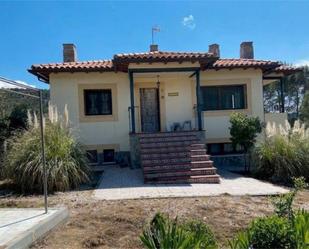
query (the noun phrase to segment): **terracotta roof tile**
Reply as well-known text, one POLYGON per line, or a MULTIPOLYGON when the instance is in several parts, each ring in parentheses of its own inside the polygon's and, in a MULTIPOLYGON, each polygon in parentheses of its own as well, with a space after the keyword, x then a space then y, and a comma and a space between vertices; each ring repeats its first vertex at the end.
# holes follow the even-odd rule
POLYGON ((96 61, 92 61, 74 62, 58 63, 38 64, 32 65, 31 70, 35 70, 39 71, 44 70, 51 71, 55 71, 59 70, 60 71, 64 71, 87 70, 87 69, 92 70, 112 70, 113 68, 113 64, 111 60, 100 60, 96 61))
POLYGON ((159 51, 155 51, 153 52, 137 53, 117 54, 114 56, 114 60, 119 61, 132 61, 130 60, 137 61, 141 61, 148 60, 146 61, 152 60, 156 61, 163 60, 163 61, 168 60, 166 61, 175 60, 198 60, 212 58, 216 58, 213 54, 205 52, 175 52, 159 51))
POLYGON ((275 67, 280 65, 280 63, 276 61, 263 60, 247 59, 218 59, 212 66, 212 68, 216 69, 227 68, 235 68, 239 67, 240 68, 244 68, 255 67, 260 68, 275 67))
POLYGON ((286 65, 282 65, 278 67, 277 67, 271 71, 278 73, 288 73, 299 72, 303 70, 302 68, 298 67, 290 66, 286 65))

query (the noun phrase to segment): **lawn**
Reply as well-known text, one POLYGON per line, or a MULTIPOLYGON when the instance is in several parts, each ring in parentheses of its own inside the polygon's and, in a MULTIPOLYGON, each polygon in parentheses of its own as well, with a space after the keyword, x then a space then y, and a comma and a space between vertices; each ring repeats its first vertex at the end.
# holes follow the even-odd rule
MULTIPOLYGON (((50 196, 49 201, 49 206, 59 206, 64 205, 68 207, 70 211, 70 218, 68 222, 50 233, 45 239, 36 243, 32 248, 66 248, 70 249, 89 248, 142 248, 139 237, 143 227, 157 211, 167 213, 172 217, 177 216, 181 219, 187 219, 194 218, 202 220, 208 224, 215 234, 221 246, 238 231, 245 227, 253 218, 270 214, 273 210, 268 197, 252 197, 248 196, 238 197, 234 197, 226 195, 218 197, 190 198, 177 198, 134 200, 110 201, 99 201, 95 200, 91 197, 93 190, 85 190, 60 193, 50 196)), ((42 196, 32 196, 22 197, 13 196, 0 199, 0 207, 43 207, 43 200, 42 196)), ((309 190, 299 192, 295 203, 297 207, 301 207, 309 210, 309 190)))

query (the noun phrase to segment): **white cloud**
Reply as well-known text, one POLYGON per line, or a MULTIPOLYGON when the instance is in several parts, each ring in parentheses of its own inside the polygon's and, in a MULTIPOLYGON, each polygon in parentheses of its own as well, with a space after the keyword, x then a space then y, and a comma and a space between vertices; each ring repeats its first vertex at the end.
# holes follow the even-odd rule
POLYGON ((308 65, 306 66, 309 66, 309 59, 301 59, 303 60, 299 60, 294 63, 294 65, 298 67, 304 66, 308 65))
POLYGON ((190 15, 184 17, 182 21, 183 26, 188 27, 188 28, 193 30, 194 28, 195 30, 196 24, 194 18, 194 16, 190 14, 190 15))

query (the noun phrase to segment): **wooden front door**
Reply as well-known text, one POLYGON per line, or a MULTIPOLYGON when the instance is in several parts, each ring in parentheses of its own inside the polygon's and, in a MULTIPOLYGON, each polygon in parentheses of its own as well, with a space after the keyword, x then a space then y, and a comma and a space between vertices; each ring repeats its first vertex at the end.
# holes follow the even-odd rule
POLYGON ((142 132, 156 132, 160 131, 160 115, 159 106, 158 89, 156 88, 141 88, 140 90, 140 94, 141 116, 141 124, 142 132))

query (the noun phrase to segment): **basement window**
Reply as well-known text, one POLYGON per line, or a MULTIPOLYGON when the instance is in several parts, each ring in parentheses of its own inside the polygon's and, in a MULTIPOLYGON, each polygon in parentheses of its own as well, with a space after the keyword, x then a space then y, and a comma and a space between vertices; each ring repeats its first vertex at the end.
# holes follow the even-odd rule
POLYGON ((114 149, 105 149, 104 151, 103 149, 103 154, 104 162, 114 162, 115 160, 115 153, 114 149))
POLYGON ((94 115, 112 115, 112 93, 111 89, 91 89, 87 90, 84 90, 84 95, 85 111, 85 115, 89 116, 94 115))
POLYGON ((242 146, 237 145, 235 149, 232 143, 210 143, 208 144, 207 145, 207 152, 211 155, 217 155, 234 154, 240 154, 244 152, 242 146))
POLYGON ((97 164, 98 162, 98 155, 97 150, 88 150, 86 151, 87 157, 87 161, 88 159, 89 164, 97 164))

